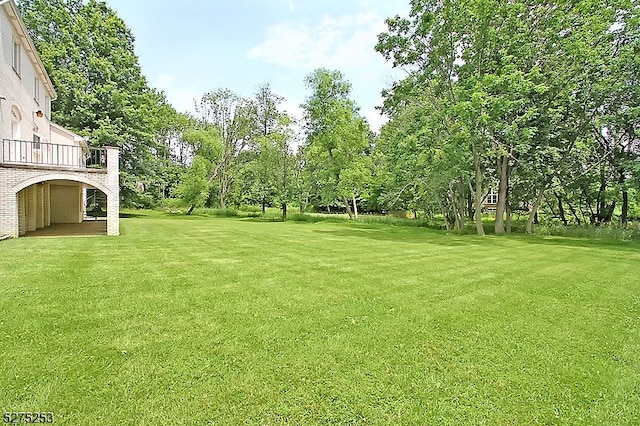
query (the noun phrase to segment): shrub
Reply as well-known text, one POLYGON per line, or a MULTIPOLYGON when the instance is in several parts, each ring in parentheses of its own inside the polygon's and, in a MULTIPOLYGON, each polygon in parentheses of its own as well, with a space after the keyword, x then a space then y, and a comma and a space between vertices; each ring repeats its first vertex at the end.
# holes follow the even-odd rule
POLYGON ((261 213, 261 207, 257 206, 247 205, 243 205, 239 207, 239 210, 243 212, 256 213, 261 213))
POLYGON ((197 208, 193 210, 193 214, 198 215, 210 216, 227 217, 236 217, 239 215, 237 210, 228 208, 224 209, 208 208, 197 208))
POLYGON ((324 219, 323 217, 306 214, 294 213, 296 214, 290 214, 287 216, 287 220, 301 222, 305 222, 314 223, 323 221, 324 219))

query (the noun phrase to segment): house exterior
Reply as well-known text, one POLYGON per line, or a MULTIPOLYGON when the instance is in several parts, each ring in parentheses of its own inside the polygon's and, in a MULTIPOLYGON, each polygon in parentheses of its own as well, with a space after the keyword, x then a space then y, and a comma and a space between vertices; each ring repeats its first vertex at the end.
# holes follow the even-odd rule
POLYGON ((484 211, 488 211, 495 212, 497 209, 498 199, 498 195, 492 187, 483 200, 483 209, 484 211))
POLYGON ((106 195, 107 235, 119 235, 119 152, 117 148, 90 148, 86 139, 56 124, 51 121, 51 103, 56 97, 56 92, 22 20, 13 0, 0 0, 0 236, 19 237, 27 232, 59 223, 81 223, 85 215, 85 198, 88 189, 97 189, 106 195))

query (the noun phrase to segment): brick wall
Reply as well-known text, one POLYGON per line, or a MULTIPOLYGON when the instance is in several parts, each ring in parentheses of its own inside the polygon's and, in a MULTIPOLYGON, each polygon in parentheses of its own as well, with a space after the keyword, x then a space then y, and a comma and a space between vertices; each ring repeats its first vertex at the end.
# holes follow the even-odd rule
MULTIPOLYGON (((39 224, 36 207, 40 198, 44 227, 56 214, 52 209, 56 206, 50 202, 56 196, 51 188, 50 181, 58 180, 78 182, 79 185, 75 187, 78 192, 78 200, 82 199, 80 186, 84 185, 97 188, 107 195, 107 235, 119 235, 119 171, 118 167, 119 153, 118 148, 107 148, 107 170, 95 170, 89 169, 85 171, 69 170, 56 170, 52 168, 47 168, 0 165, 0 235, 9 235, 17 237, 26 231, 35 229, 39 224), (39 191, 36 186, 32 186, 44 182, 39 191), (19 221, 19 215, 23 215, 24 220, 19 221), (26 223, 25 229, 22 229, 22 222, 26 223), (33 210, 33 215, 29 214, 33 210)), ((82 210, 81 204, 78 211, 82 210)))

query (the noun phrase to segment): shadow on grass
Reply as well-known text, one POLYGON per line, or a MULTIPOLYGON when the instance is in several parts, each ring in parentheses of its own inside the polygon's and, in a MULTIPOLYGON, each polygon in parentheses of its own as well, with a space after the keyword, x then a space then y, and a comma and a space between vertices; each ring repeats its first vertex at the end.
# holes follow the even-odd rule
POLYGON ((271 223, 284 223, 289 221, 283 221, 282 218, 266 217, 239 217, 242 221, 249 222, 271 223))
POLYGON ((354 227, 350 224, 345 224, 345 228, 328 230, 326 229, 313 229, 312 232, 329 236, 351 238, 366 238, 381 241, 395 242, 418 243, 422 244, 427 243, 450 246, 463 246, 483 242, 481 237, 457 235, 447 235, 445 231, 441 231, 425 228, 396 227, 368 225, 364 224, 354 227))
POLYGON ((141 213, 121 212, 119 214, 120 219, 121 218, 135 218, 148 217, 149 215, 141 213))
POLYGON ((365 238, 383 241, 417 243, 430 243, 445 246, 483 246, 487 247, 506 246, 515 243, 543 246, 551 246, 576 248, 601 249, 636 253, 640 253, 640 243, 636 242, 590 238, 578 238, 554 236, 542 236, 518 234, 511 234, 502 236, 488 235, 484 237, 468 234, 454 234, 426 228, 411 228, 370 226, 364 225, 356 227, 345 227, 341 229, 315 229, 311 232, 321 234, 349 238, 365 238))
MULTIPOLYGON (((601 249, 607 249, 621 251, 632 252, 637 254, 640 253, 640 242, 634 241, 627 241, 608 239, 580 237, 546 236, 536 236, 518 235, 513 237, 530 242, 531 244, 559 246, 580 248, 601 249)), ((506 238, 512 238, 510 236, 506 238)))

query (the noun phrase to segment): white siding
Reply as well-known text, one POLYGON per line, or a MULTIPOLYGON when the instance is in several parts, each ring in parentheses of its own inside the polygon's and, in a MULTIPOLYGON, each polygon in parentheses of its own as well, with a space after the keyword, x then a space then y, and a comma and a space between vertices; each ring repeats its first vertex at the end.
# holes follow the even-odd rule
POLYGON ((35 112, 39 110, 46 111, 43 100, 46 90, 27 51, 26 41, 15 29, 7 15, 10 5, 6 4, 0 6, 0 96, 6 99, 0 101, 0 139, 11 139, 11 107, 15 106, 20 110, 22 117, 20 124, 20 134, 22 140, 31 140, 34 134, 39 135, 43 143, 51 140, 49 120, 45 115, 41 118, 36 117, 35 112), (13 45, 14 39, 21 44, 21 72, 19 77, 13 69, 13 45), (38 77, 40 89, 40 105, 35 101, 34 82, 36 77, 38 77))

